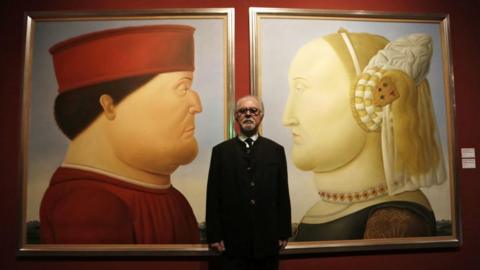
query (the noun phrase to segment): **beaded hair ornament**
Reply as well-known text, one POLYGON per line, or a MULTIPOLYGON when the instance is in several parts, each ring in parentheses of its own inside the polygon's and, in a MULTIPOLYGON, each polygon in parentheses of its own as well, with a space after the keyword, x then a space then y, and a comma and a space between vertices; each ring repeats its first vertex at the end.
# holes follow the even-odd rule
MULTIPOLYGON (((361 127, 368 132, 381 132, 382 151, 387 190, 389 194, 397 194, 406 191, 416 190, 420 188, 442 183, 446 180, 446 176, 442 152, 436 130, 432 131, 432 146, 428 146, 438 154, 439 158, 437 164, 425 166, 425 169, 413 173, 403 167, 399 168, 396 164, 399 159, 399 150, 396 146, 396 142, 395 133, 396 124, 391 106, 397 100, 401 98, 401 94, 391 76, 384 76, 391 71, 399 71, 408 76, 413 84, 414 91, 418 91, 419 101, 425 107, 431 108, 430 91, 426 77, 429 67, 433 51, 431 38, 428 34, 417 33, 406 36, 389 43, 371 58, 365 68, 361 70, 358 58, 347 31, 342 28, 339 33, 345 44, 352 60, 358 79, 352 88, 350 94, 353 116, 361 127)), ((420 114, 419 123, 427 123, 433 115, 433 107, 428 116, 420 114)), ((385 192, 375 192, 380 194, 385 192)))
POLYGON ((354 64, 358 76, 360 76, 351 94, 354 115, 360 126, 367 131, 378 131, 381 127, 385 112, 389 105, 400 97, 396 87, 389 77, 384 77, 385 72, 392 69, 404 71, 418 84, 425 79, 429 69, 430 60, 432 55, 432 42, 430 36, 423 34, 413 34, 390 43, 383 49, 378 52, 369 62, 361 73, 357 57, 347 33, 343 30, 340 34, 344 40, 354 64))

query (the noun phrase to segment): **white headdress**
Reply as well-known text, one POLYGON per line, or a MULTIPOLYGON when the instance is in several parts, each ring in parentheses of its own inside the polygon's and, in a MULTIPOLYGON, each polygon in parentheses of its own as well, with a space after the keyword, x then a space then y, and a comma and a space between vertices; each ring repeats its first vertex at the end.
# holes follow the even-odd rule
MULTIPOLYGON (((424 106, 428 107, 426 111, 433 113, 429 88, 426 79, 433 50, 431 37, 426 34, 416 33, 396 40, 388 44, 374 56, 370 60, 361 73, 357 55, 346 31, 340 31, 353 62, 357 74, 359 78, 351 93, 353 113, 360 126, 368 132, 376 132, 381 130, 383 162, 388 190, 389 194, 395 194, 441 183, 446 180, 446 176, 442 152, 437 142, 434 146, 439 154, 439 160, 438 164, 426 172, 413 175, 408 173, 404 168, 395 168, 397 152, 394 133, 395 123, 391 111, 391 103, 401 97, 393 84, 384 74, 390 70, 397 70, 405 73, 413 80, 418 91, 419 106, 424 106)), ((425 114, 419 114, 425 119, 417 119, 421 123, 427 121, 429 116, 425 114)), ((435 129, 434 140, 439 143, 438 135, 435 129)))

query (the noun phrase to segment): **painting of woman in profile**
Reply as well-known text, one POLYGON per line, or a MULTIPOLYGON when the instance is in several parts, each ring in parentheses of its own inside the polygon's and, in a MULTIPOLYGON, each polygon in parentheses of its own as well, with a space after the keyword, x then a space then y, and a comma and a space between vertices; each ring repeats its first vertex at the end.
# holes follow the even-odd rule
POLYGON ((436 235, 436 218, 430 202, 421 189, 440 184, 446 181, 447 177, 437 129, 429 83, 426 77, 429 71, 433 48, 431 36, 421 33, 408 34, 393 41, 372 33, 350 32, 342 28, 337 32, 311 40, 298 50, 289 68, 288 81, 290 90, 281 123, 291 131, 292 141, 291 158, 298 169, 312 172, 319 199, 302 217, 295 237, 295 241, 309 241, 430 236, 436 235))

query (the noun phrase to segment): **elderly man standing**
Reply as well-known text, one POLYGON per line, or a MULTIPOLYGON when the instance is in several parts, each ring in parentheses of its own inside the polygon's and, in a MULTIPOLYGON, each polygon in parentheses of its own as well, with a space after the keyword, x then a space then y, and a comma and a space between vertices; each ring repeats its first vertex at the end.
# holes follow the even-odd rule
POLYGON ((222 253, 222 269, 278 269, 278 252, 286 246, 288 239, 291 235, 291 218, 286 159, 283 147, 273 141, 258 134, 258 129, 264 115, 263 105, 255 96, 246 96, 239 99, 236 105, 235 119, 240 129, 240 134, 236 137, 219 144, 213 148, 207 187, 207 205, 206 209, 207 237, 211 248, 222 253))

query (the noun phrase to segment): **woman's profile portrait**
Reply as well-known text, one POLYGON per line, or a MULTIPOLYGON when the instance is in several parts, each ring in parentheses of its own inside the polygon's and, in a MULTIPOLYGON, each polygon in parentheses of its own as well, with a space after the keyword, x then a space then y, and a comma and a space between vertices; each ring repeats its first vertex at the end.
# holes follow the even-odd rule
POLYGON ((285 146, 292 204, 293 240, 295 246, 320 245, 320 241, 334 241, 343 247, 349 243, 343 240, 384 239, 385 243, 397 243, 391 238, 429 238, 456 235, 454 184, 451 151, 452 139, 448 73, 446 57, 445 37, 438 24, 386 19, 373 20, 362 18, 351 20, 320 14, 305 17, 268 13, 256 16, 257 37, 254 41, 256 56, 254 64, 254 88, 270 111, 263 121, 262 132, 285 146))
POLYGON ((367 33, 350 33, 343 29, 337 32, 308 42, 298 51, 290 66, 289 75, 289 93, 283 117, 283 124, 291 130, 293 143, 291 159, 299 169, 313 172, 313 178, 320 200, 310 208, 302 219, 295 239, 299 241, 428 236, 436 235, 435 215, 428 200, 420 188, 443 183, 446 179, 433 113, 429 84, 425 76, 428 72, 432 52, 431 37, 425 34, 413 34, 392 42, 383 37, 367 33))

